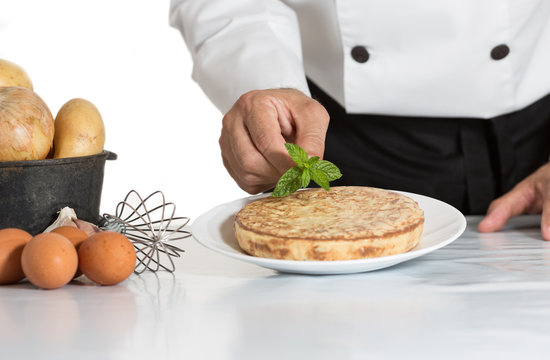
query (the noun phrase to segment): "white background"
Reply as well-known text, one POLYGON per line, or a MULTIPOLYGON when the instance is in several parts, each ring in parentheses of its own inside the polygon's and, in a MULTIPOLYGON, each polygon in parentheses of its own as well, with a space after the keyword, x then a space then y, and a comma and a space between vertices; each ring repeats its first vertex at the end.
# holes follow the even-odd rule
POLYGON ((117 203, 122 200, 129 190, 134 189, 144 196, 156 190, 162 190, 168 200, 177 205, 176 215, 194 218, 218 204, 247 196, 234 182, 223 167, 218 144, 222 115, 210 102, 191 78, 192 64, 190 56, 179 31, 169 26, 169 0, 0 0, 0 58, 12 61, 23 67, 31 77, 35 90, 49 106, 53 116, 66 101, 78 97, 87 99, 96 105, 102 114, 106 129, 106 149, 118 154, 118 160, 106 162, 101 211, 113 213, 117 203))

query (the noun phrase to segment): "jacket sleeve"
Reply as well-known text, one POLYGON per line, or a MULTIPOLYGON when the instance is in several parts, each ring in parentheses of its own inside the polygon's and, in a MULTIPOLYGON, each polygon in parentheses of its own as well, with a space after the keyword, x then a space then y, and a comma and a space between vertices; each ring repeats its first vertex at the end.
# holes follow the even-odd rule
POLYGON ((309 95, 302 58, 299 28, 294 11, 278 0, 172 0, 170 8, 170 24, 180 31, 191 54, 193 65, 192 77, 200 86, 213 103, 224 113, 228 111, 241 94, 251 90, 274 88, 295 88, 309 95))

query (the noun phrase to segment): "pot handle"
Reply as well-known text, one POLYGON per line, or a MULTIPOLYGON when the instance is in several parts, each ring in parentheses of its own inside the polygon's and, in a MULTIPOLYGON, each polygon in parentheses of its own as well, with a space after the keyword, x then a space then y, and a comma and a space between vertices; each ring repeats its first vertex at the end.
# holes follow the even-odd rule
POLYGON ((118 156, 117 155, 116 153, 109 151, 106 150, 107 154, 107 156, 106 160, 116 160, 118 156))

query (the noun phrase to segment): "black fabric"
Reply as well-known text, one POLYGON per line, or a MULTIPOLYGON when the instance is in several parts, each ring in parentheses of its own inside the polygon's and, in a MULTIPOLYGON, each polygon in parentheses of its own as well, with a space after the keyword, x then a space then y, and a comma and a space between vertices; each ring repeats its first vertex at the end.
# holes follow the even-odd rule
POLYGON ((517 183, 549 160, 550 152, 550 95, 519 111, 490 119, 404 117, 360 114, 347 114, 344 109, 312 82, 308 81, 312 96, 325 106, 331 118, 327 135, 324 158, 335 163, 342 171, 343 177, 330 185, 358 185, 405 191, 426 195, 449 203, 466 214, 484 214, 492 200, 508 191, 517 183))

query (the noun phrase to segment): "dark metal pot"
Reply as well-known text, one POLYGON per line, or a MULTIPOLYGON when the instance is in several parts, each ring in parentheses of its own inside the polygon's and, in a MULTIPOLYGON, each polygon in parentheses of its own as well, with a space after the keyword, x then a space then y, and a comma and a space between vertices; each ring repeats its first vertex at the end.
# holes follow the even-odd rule
POLYGON ((0 162, 0 229, 10 227, 20 228, 34 235, 41 232, 51 224, 57 217, 59 211, 66 206, 74 209, 78 218, 97 224, 100 217, 99 212, 104 173, 105 160, 116 160, 117 154, 107 151, 98 154, 80 157, 55 159, 0 162))

